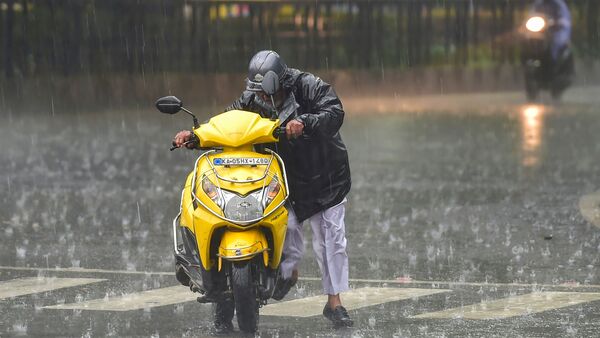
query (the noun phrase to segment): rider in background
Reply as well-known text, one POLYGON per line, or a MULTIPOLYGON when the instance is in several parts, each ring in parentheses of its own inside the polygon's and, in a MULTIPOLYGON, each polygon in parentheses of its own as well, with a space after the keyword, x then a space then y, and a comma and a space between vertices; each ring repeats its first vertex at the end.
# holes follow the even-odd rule
POLYGON ((551 47, 551 55, 553 60, 555 61, 559 60, 561 53, 570 44, 571 28, 571 14, 564 0, 536 0, 532 6, 531 12, 544 15, 548 22, 548 18, 553 21, 553 25, 548 28, 552 36, 551 47))

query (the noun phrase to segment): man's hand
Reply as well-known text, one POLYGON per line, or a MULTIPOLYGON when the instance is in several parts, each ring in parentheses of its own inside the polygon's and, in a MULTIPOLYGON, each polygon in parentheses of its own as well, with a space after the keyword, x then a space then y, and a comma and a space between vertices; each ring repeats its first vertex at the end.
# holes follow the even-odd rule
POLYGON ((288 139, 292 138, 296 138, 302 135, 304 127, 304 125, 301 121, 297 120, 292 120, 286 124, 286 135, 288 139))
POLYGON ((185 147, 189 149, 193 149, 196 145, 194 142, 190 142, 186 144, 185 143, 193 139, 193 134, 191 131, 187 130, 182 130, 176 134, 173 140, 173 145, 179 148, 185 145, 185 147))

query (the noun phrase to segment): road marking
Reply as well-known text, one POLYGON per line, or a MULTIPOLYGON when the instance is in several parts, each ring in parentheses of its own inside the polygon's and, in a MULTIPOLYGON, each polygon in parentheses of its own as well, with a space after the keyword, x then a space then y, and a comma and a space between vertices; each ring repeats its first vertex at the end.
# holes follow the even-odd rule
POLYGON ((119 270, 92 269, 78 268, 40 268, 22 267, 0 266, 0 270, 27 271, 37 271, 60 272, 89 273, 97 273, 120 274, 145 275, 170 275, 174 276, 176 274, 173 272, 153 272, 141 271, 119 270))
MULTIPOLYGON (((348 280, 353 283, 386 284, 419 285, 424 285, 436 288, 444 287, 448 288, 462 286, 485 287, 530 288, 575 289, 580 288, 585 289, 596 288, 600 288, 600 285, 579 283, 575 281, 562 284, 538 284, 534 283, 530 284, 522 283, 501 283, 479 282, 463 282, 430 280, 413 280, 409 278, 400 277, 400 278, 387 280, 383 279, 365 279, 355 278, 348 280)), ((77 268, 38 268, 26 267, 0 266, 0 270, 17 271, 36 271, 78 273, 122 274, 139 275, 144 275, 148 276, 153 275, 170 276, 174 276, 175 272, 163 272, 141 271, 93 269, 77 268)), ((314 277, 300 277, 299 280, 304 281, 320 281, 322 278, 314 277)))
MULTIPOLYGON (((436 294, 441 293, 450 292, 450 290, 420 289, 414 288, 377 288, 365 287, 342 293, 341 298, 345 306, 348 310, 352 310, 375 305, 436 294)), ((261 308, 260 315, 271 316, 309 317, 321 315, 326 301, 326 296, 316 296, 271 304, 261 308)))
POLYGON ((104 281, 106 279, 84 278, 61 278, 39 277, 32 277, 30 278, 19 278, 0 282, 0 299, 9 298, 25 295, 50 291, 57 289, 65 288, 104 281))
POLYGON ((584 218, 596 226, 600 227, 600 191, 598 192, 581 197, 579 204, 580 211, 584 218))
POLYGON ((499 319, 542 312, 579 304, 589 302, 600 300, 600 293, 572 292, 537 292, 533 293, 486 302, 435 312, 426 313, 411 317, 425 319, 423 318, 448 319, 459 318, 480 320, 493 319, 499 319))
POLYGON ((85 310, 108 311, 127 311, 150 308, 181 303, 186 302, 195 301, 199 294, 194 294, 186 287, 180 285, 176 286, 150 290, 137 293, 133 293, 115 297, 110 297, 92 300, 76 303, 63 304, 43 307, 46 309, 68 309, 85 310))

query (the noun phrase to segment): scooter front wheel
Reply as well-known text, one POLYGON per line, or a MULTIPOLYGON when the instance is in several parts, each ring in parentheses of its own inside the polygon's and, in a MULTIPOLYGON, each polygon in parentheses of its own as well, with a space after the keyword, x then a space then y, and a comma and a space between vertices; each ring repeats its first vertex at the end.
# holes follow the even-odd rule
POLYGON ((253 281, 252 268, 252 264, 249 262, 235 262, 231 268, 231 279, 234 299, 237 319, 240 330, 247 332, 255 332, 258 326, 259 314, 259 305, 256 298, 256 288, 253 281))

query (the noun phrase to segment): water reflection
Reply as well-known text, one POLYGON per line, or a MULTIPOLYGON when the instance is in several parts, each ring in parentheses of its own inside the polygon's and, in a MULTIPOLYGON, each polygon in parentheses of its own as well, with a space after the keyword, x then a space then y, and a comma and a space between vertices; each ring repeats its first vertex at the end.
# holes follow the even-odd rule
POLYGON ((522 165, 527 168, 535 168, 539 166, 542 159, 541 148, 543 144, 543 135, 544 115, 546 111, 544 105, 525 105, 521 110, 520 119, 522 138, 521 146, 522 158, 522 165))

